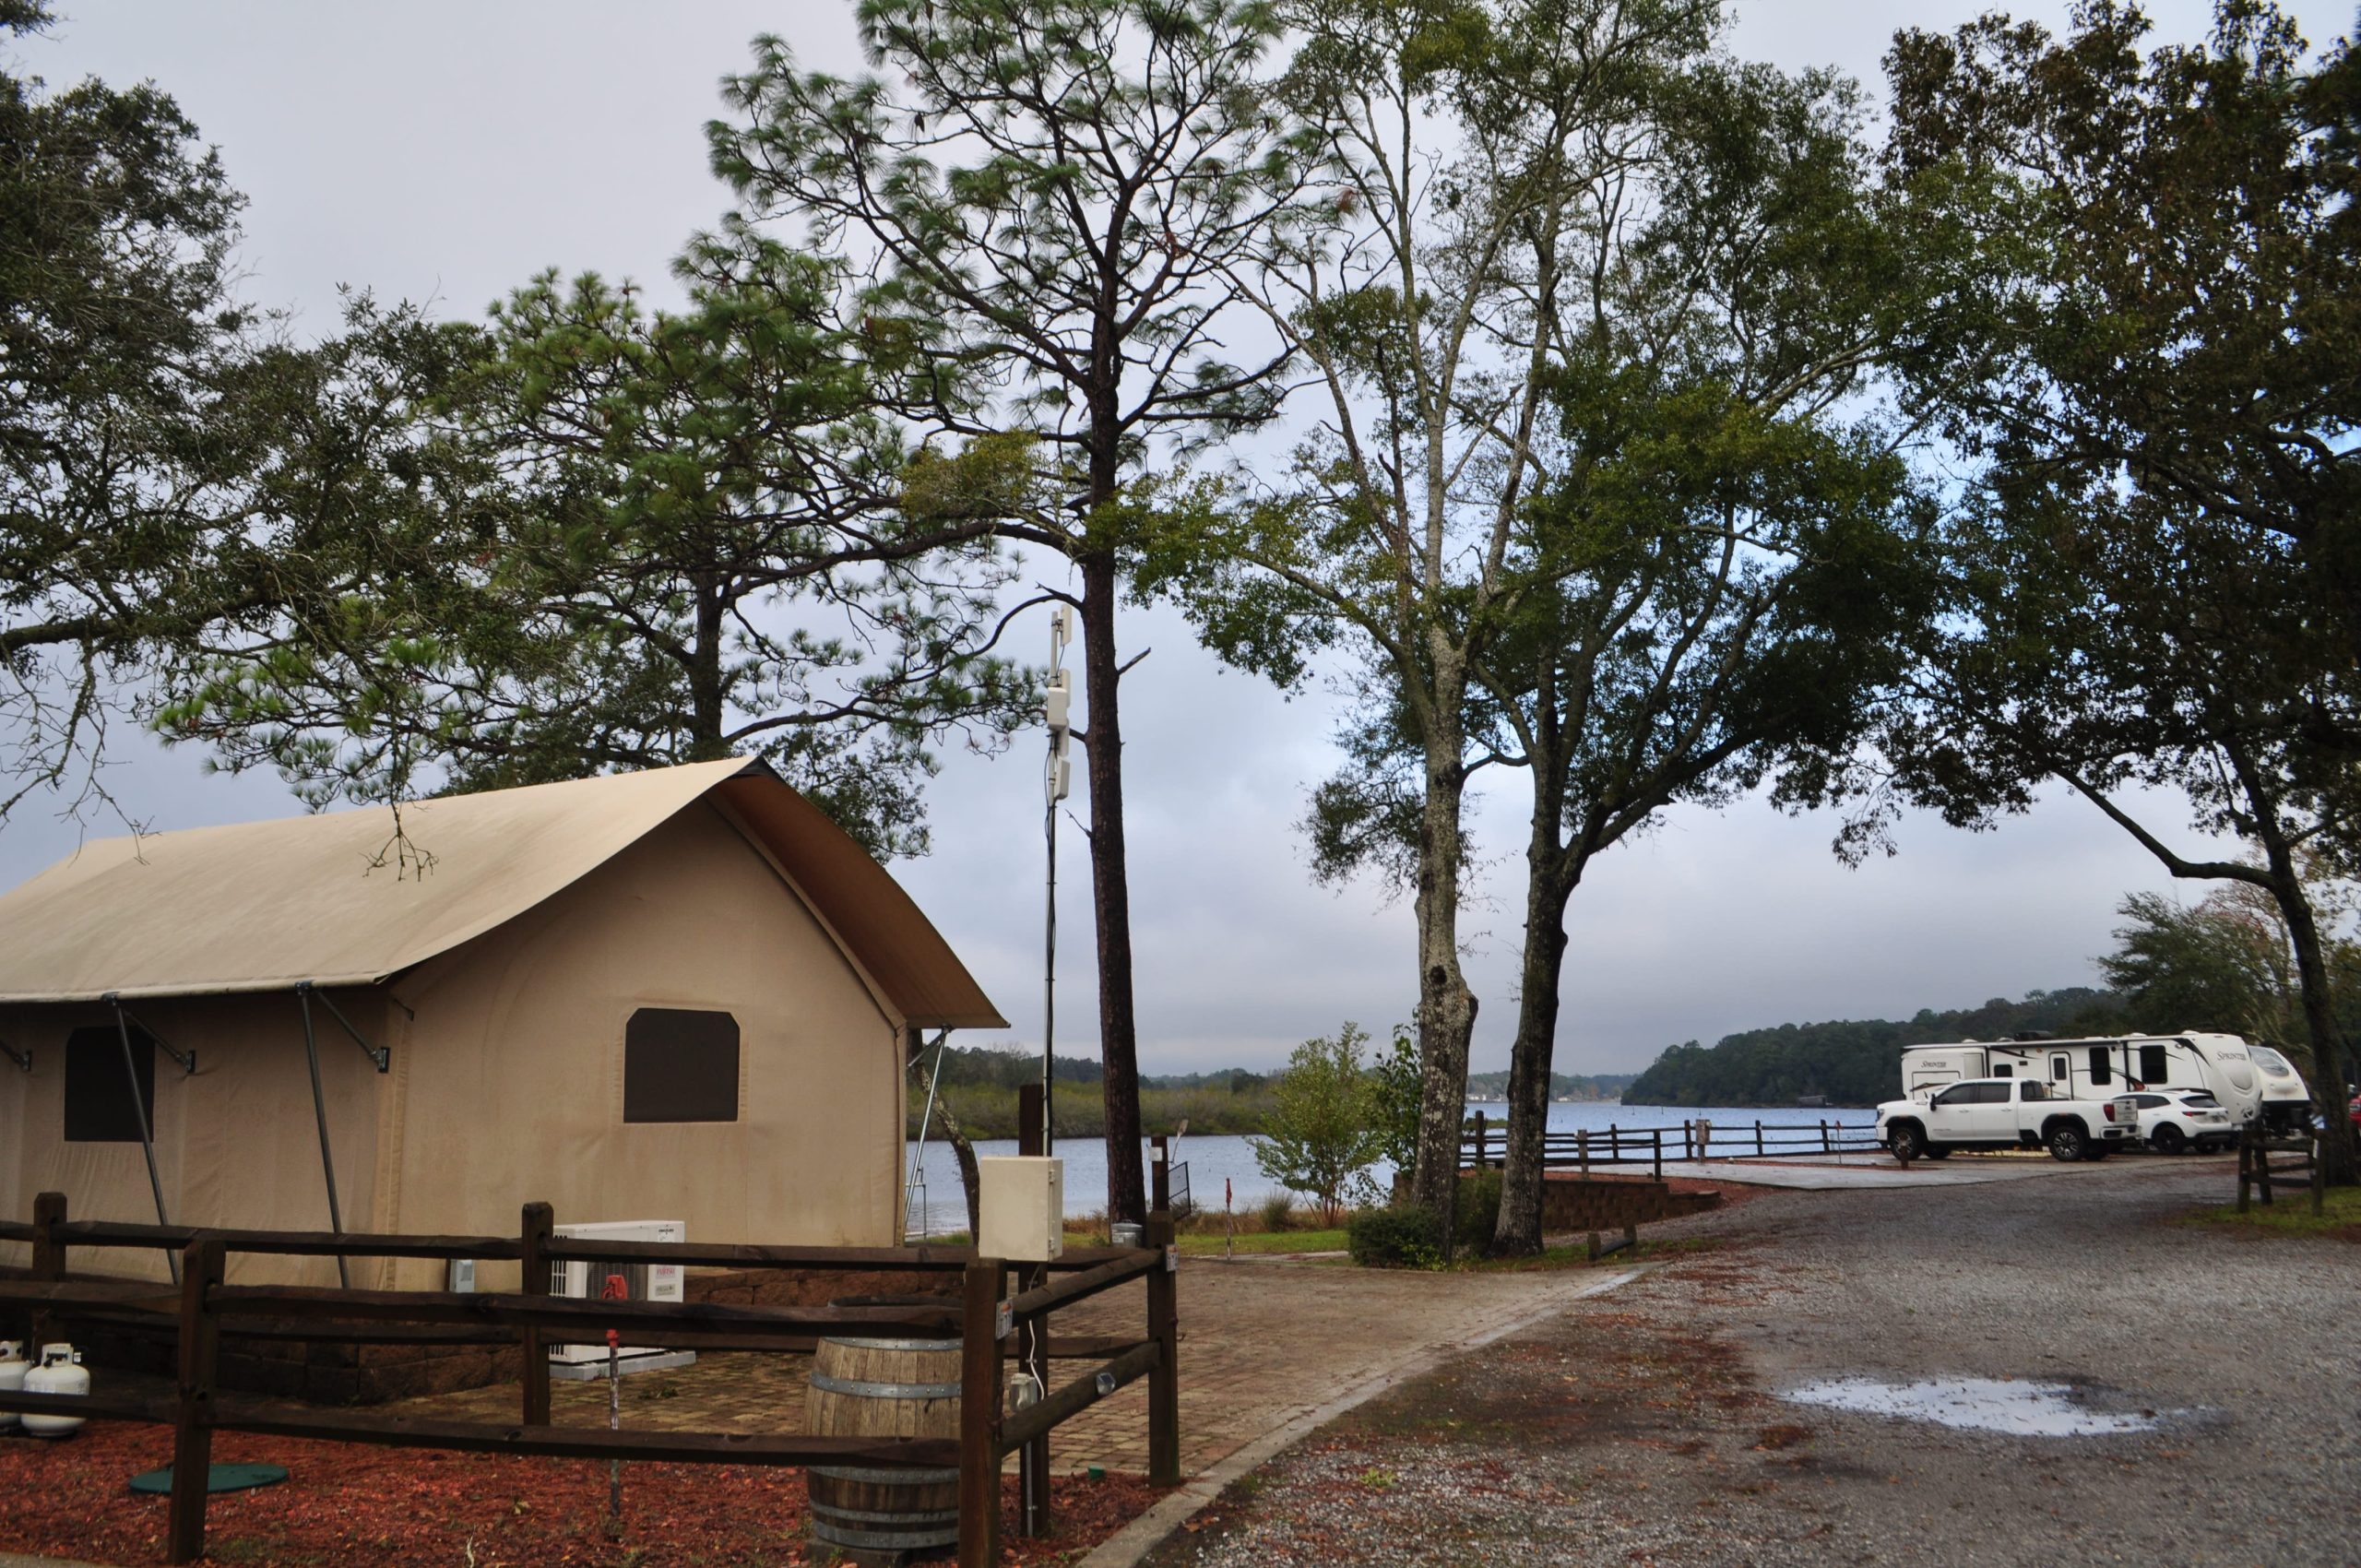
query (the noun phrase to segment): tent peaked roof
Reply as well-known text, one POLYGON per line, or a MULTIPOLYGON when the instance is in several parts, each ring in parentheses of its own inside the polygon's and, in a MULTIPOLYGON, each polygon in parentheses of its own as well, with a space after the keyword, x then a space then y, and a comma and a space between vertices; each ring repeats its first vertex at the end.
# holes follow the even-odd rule
POLYGON ((477 937, 554 896, 681 813, 708 799, 728 810, 912 1026, 1004 1028, 1006 1023, 915 903, 867 852, 761 763, 727 760, 417 802, 401 809, 404 833, 432 861, 421 875, 391 864, 392 815, 383 807, 98 841, 0 897, 0 1003, 63 1002, 284 990, 307 980, 322 985, 375 984, 477 937))

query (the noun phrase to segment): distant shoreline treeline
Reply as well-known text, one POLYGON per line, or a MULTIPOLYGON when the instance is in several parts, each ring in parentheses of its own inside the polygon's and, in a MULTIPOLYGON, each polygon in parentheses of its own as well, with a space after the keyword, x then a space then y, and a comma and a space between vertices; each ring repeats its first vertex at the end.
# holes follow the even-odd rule
MULTIPOLYGON (((1141 1076, 1142 1125, 1150 1133, 1173 1129, 1185 1118, 1192 1134, 1260 1134, 1271 1105, 1270 1076, 1240 1068, 1204 1073, 1141 1076)), ((939 1094, 969 1137, 979 1139, 1016 1137, 1016 1087, 1039 1081, 1040 1061, 1038 1054, 985 1047, 950 1047, 944 1052, 939 1094)), ((1053 1130, 1059 1137, 1104 1137, 1103 1064, 1094 1059, 1060 1055, 1053 1059, 1053 1130)), ((908 1135, 918 1136, 928 1088, 924 1074, 912 1083, 908 1119, 908 1135)), ((939 1121, 928 1130, 930 1137, 944 1136, 939 1121)))
MULTIPOLYGON (((1636 1080, 1638 1074, 1618 1074, 1574 1075, 1552 1073, 1549 1098, 1553 1100, 1591 1101, 1615 1101, 1636 1080)), ((1467 1097, 1472 1099, 1500 1100, 1506 1098, 1510 1076, 1508 1070, 1470 1074, 1467 1082, 1467 1097)))
POLYGON ((1728 1035, 1708 1050, 1693 1040, 1668 1048, 1623 1091, 1623 1104, 1676 1107, 1793 1107, 1801 1097, 1821 1096, 1830 1107, 1869 1107, 1900 1095, 1899 1051, 1904 1045, 1965 1039, 1995 1040, 2023 1032, 2071 1035, 2119 1032, 2129 1027, 2127 997, 2114 992, 2085 987, 2030 992, 2019 1003, 1997 998, 1976 1008, 1944 1011, 1923 1010, 1906 1022, 1873 1019, 1785 1025, 1728 1035))
MULTIPOLYGON (((1272 1075, 1236 1068, 1183 1075, 1142 1075, 1142 1125, 1150 1133, 1171 1130, 1185 1120, 1192 1134, 1263 1134, 1272 1105, 1272 1075)), ((1039 1056, 1003 1049, 954 1047, 946 1050, 938 1093, 968 1136, 977 1139, 1016 1137, 1016 1087, 1039 1081, 1039 1056)), ((1053 1060, 1053 1129, 1059 1137, 1104 1137, 1105 1123, 1098 1061, 1060 1055, 1053 1060)), ((1611 1102, 1635 1077, 1626 1075, 1552 1075, 1551 1099, 1611 1102)), ((1509 1075, 1501 1071, 1469 1075, 1470 1098, 1504 1095, 1509 1075)), ((918 1136, 928 1087, 922 1075, 911 1088, 907 1135, 918 1136)), ((928 1129, 931 1139, 944 1136, 939 1121, 928 1129)))

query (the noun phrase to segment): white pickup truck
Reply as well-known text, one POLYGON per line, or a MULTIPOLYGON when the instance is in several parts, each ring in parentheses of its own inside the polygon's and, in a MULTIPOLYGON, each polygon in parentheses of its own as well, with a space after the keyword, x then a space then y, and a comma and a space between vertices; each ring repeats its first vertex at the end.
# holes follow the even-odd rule
POLYGON ((1958 1149, 2047 1148, 2058 1161, 2095 1160, 2138 1141, 2138 1108, 2128 1095, 2104 1100, 2057 1098, 2043 1083, 2031 1077, 1963 1079, 1927 1096, 1885 1102, 1877 1111, 1877 1139, 1904 1163, 1921 1157, 1941 1158, 1958 1149))

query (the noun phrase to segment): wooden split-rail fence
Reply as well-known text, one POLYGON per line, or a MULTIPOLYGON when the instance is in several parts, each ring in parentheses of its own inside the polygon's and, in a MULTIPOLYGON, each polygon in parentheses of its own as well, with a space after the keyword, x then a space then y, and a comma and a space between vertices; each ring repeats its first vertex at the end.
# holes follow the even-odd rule
MULTIPOLYGON (((1873 1130, 1822 1119, 1811 1123, 1767 1123, 1758 1118, 1750 1124, 1685 1119, 1679 1125, 1624 1128, 1613 1123, 1600 1132, 1548 1133, 1544 1138, 1544 1168, 1586 1173, 1595 1169, 1645 1166, 1660 1180, 1665 1162, 1835 1157, 1843 1154, 1880 1152, 1873 1130)), ((1474 1170, 1506 1161, 1506 1127, 1479 1111, 1464 1123, 1460 1168, 1474 1170)))
POLYGON ((2325 1183, 2318 1135, 2296 1139, 2273 1139, 2264 1136, 2259 1128, 2250 1123, 2239 1145, 2236 1213, 2249 1213, 2250 1194, 2258 1195, 2263 1206, 2274 1206, 2274 1178, 2303 1179, 2308 1187, 2310 1211, 2315 1217, 2324 1213, 2325 1183), (2272 1155, 2299 1154, 2299 1159, 2273 1163, 2272 1155))
POLYGON ((175 1431, 166 1560, 192 1563, 206 1553, 207 1486, 213 1433, 230 1431, 343 1442, 597 1459, 782 1466, 849 1465, 896 1470, 957 1468, 960 1568, 983 1568, 999 1561, 1001 1470, 1005 1456, 1029 1448, 1041 1495, 1022 1515, 1035 1531, 1047 1528, 1046 1443, 1053 1429, 1131 1383, 1146 1378, 1149 1479, 1162 1486, 1180 1482, 1176 1272, 1172 1217, 1161 1206, 1147 1220, 1145 1247, 1070 1249, 1053 1265, 1015 1265, 958 1247, 846 1248, 571 1239, 555 1235, 549 1204, 526 1204, 516 1236, 295 1232, 72 1221, 63 1194, 41 1194, 30 1224, 0 1220, 0 1241, 30 1243, 30 1277, 0 1278, 0 1308, 31 1313, 36 1323, 74 1322, 177 1334, 176 1388, 172 1396, 0 1394, 0 1410, 163 1423, 175 1431), (606 1344, 611 1329, 623 1346, 761 1352, 812 1352, 821 1337, 846 1334, 960 1341, 960 1430, 955 1439, 719 1431, 623 1431, 551 1424, 548 1347, 606 1344), (521 1346, 524 1370, 517 1423, 451 1421, 302 1406, 240 1396, 219 1387, 219 1356, 225 1338, 336 1345, 521 1346), (940 1304, 774 1308, 564 1298, 551 1294, 551 1265, 572 1261, 811 1273, 898 1270, 957 1275, 959 1290, 940 1304), (227 1285, 225 1261, 231 1254, 512 1261, 522 1265, 522 1288, 511 1293, 227 1285), (1051 1314, 1137 1279, 1146 1282, 1143 1334, 1058 1338, 1048 1332, 1051 1314), (1040 1358, 1097 1363, 1026 1408, 1004 1412, 1001 1395, 1009 1338, 1021 1332, 1040 1358), (163 1250, 180 1263, 179 1284, 69 1272, 68 1254, 75 1250, 163 1250), (1011 1269, 1021 1265, 1033 1284, 1011 1294, 1011 1269))

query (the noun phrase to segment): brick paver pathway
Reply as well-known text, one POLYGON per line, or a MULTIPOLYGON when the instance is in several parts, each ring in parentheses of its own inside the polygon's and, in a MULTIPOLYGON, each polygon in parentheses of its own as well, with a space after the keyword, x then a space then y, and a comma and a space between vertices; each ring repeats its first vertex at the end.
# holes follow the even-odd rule
MULTIPOLYGON (((1272 1429, 1327 1403, 1351 1384, 1539 1310, 1591 1278, 1584 1270, 1506 1274, 1438 1274, 1379 1271, 1314 1264, 1190 1259, 1180 1278, 1182 1470, 1195 1474, 1272 1429)), ((641 1373, 623 1381, 623 1420, 626 1429, 801 1431, 809 1357, 711 1352, 692 1368, 641 1373)), ((1061 1426, 1052 1438, 1052 1464, 1062 1471, 1096 1465, 1135 1474, 1145 1470, 1145 1383, 1142 1380, 1061 1426)), ((1144 1287, 1130 1284, 1055 1316, 1054 1334, 1144 1334, 1144 1287)), ((386 1413, 479 1420, 514 1420, 520 1394, 511 1384, 403 1402, 386 1413)), ((607 1419, 607 1385, 560 1382, 552 1384, 552 1420, 561 1425, 603 1426, 607 1419)), ((1091 1363, 1062 1360, 1050 1364, 1053 1386, 1086 1373, 1091 1363)))

